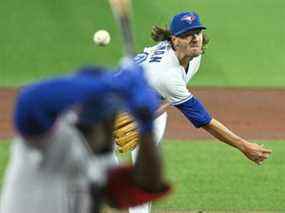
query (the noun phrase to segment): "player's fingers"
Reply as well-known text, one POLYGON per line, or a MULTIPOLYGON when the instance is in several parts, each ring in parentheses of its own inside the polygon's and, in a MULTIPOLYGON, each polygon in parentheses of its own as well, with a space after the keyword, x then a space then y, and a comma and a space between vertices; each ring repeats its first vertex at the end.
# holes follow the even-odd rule
POLYGON ((263 161, 267 159, 267 156, 261 156, 260 158, 259 156, 259 161, 263 161))
POLYGON ((265 153, 262 155, 267 159, 270 155, 271 154, 265 153))
POLYGON ((269 154, 263 154, 259 153, 258 156, 259 157, 254 158, 254 161, 258 164, 260 165, 262 163, 269 157, 269 154))
POLYGON ((267 159, 267 156, 262 155, 260 156, 255 158, 255 162, 260 165, 261 164, 267 159))
POLYGON ((265 157, 267 158, 268 156, 269 158, 270 153, 265 152, 261 151, 259 152, 257 153, 259 154, 257 154, 259 158, 263 157, 261 158, 265 157))
POLYGON ((261 159, 257 157, 252 160, 257 164, 260 165, 261 161, 261 159))
POLYGON ((271 154, 272 152, 272 150, 270 149, 262 149, 261 151, 264 153, 271 154))
POLYGON ((263 160, 258 159, 257 161, 256 159, 256 164, 261 165, 262 161, 263 160))

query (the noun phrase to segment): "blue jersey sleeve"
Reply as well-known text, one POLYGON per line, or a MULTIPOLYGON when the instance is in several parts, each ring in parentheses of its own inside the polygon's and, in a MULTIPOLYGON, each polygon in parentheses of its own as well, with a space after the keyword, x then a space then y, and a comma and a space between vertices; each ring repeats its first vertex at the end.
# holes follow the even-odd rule
POLYGON ((209 124, 212 118, 206 109, 203 105, 197 98, 193 97, 192 98, 185 102, 178 105, 175 105, 187 118, 196 128, 202 127, 203 126, 209 124))
POLYGON ((112 88, 108 85, 108 75, 105 75, 104 79, 97 81, 85 77, 75 76, 64 77, 52 80, 45 81, 25 87, 21 90, 16 102, 14 117, 15 126, 20 134, 30 136, 43 134, 51 128, 59 114, 76 103, 81 103, 95 97, 99 97, 111 91, 112 88))

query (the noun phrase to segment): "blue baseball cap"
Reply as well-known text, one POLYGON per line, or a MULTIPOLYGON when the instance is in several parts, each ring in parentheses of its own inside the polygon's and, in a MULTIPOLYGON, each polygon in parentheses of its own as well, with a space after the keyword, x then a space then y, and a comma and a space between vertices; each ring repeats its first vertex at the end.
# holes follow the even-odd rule
MULTIPOLYGON (((95 97, 85 102, 80 106, 80 110, 78 116, 78 121, 76 122, 87 125, 92 125, 97 124, 105 120, 112 118, 123 106, 119 97, 117 97, 114 93, 110 92, 104 95, 98 93, 95 97)), ((92 65, 88 65, 83 67, 76 71, 75 75, 79 77, 85 78, 94 79, 94 81, 100 81, 106 77, 106 76, 111 74, 111 70, 106 68, 92 65)))
POLYGON ((120 110, 124 107, 120 99, 116 96, 112 94, 108 94, 103 97, 104 96, 99 96, 88 101, 84 103, 81 107, 78 118, 78 123, 90 125, 97 124, 103 121, 114 117, 118 112, 120 110))
POLYGON ((170 31, 172 35, 177 36, 181 35, 192 30, 199 29, 206 29, 206 27, 202 25, 201 21, 200 23, 200 18, 198 14, 194 12, 183 12, 176 14, 172 19, 170 23, 170 31))

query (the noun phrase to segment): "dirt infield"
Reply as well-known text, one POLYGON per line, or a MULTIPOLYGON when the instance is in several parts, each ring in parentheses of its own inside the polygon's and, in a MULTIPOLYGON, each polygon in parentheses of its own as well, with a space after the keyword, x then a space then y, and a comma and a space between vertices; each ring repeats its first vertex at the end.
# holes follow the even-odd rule
MULTIPOLYGON (((274 139, 278 140, 285 139, 285 90, 261 89, 243 89, 201 88, 191 89, 193 94, 201 99, 213 116, 235 132, 244 137, 250 139, 274 139)), ((211 138, 206 132, 201 129, 194 129, 191 125, 187 125, 187 121, 181 113, 177 113, 177 109, 170 109, 168 127, 167 126, 166 138, 189 139, 204 139, 211 138)))
POLYGON ((0 91, 0 137, 1 139, 10 138, 13 134, 13 132, 11 126, 11 112, 13 108, 15 96, 17 91, 14 89, 5 88, 1 88, 0 91))
MULTIPOLYGON (((249 139, 285 139, 285 90, 261 89, 234 89, 212 88, 192 88, 191 91, 195 96, 200 98, 207 107, 213 116, 225 124, 231 129, 238 133, 242 136, 249 139)), ((208 139, 212 137, 200 129, 196 129, 191 126, 181 113, 173 107, 168 108, 169 116, 169 120, 166 133, 166 139, 179 139, 183 140, 196 139, 208 139)), ((11 111, 13 107, 14 99, 16 93, 16 89, 2 88, 0 91, 0 138, 9 138, 13 136, 13 132, 11 126, 11 111)))

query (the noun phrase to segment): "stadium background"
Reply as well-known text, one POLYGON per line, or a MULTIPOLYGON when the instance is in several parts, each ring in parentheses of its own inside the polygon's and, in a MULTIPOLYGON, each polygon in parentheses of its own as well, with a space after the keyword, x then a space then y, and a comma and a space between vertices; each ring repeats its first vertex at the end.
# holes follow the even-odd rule
MULTIPOLYGON (((167 199, 155 205, 155 210, 220 212, 285 212, 285 162, 284 158, 285 144, 284 114, 285 104, 285 81, 283 70, 285 63, 283 51, 285 44, 285 30, 283 22, 285 18, 285 2, 281 0, 215 0, 191 0, 187 1, 157 0, 137 0, 132 2, 134 7, 133 24, 137 50, 153 44, 149 35, 153 24, 166 25, 170 17, 179 11, 194 10, 200 13, 203 22, 208 28, 207 32, 211 40, 199 72, 190 84, 190 89, 203 100, 213 114, 234 130, 247 138, 263 143, 268 147, 273 149, 273 156, 261 167, 257 167, 249 162, 236 151, 211 139, 201 131, 188 127, 187 122, 172 109, 170 109, 170 121, 168 126, 166 139, 162 144, 167 176, 175 185, 175 193, 167 199), (192 143, 187 143, 187 139, 192 143)), ((32 0, 28 1, 10 0, 0 6, 0 50, 0 135, 2 143, 0 145, 0 156, 1 178, 9 156, 9 140, 11 135, 7 135, 9 115, 7 103, 11 111, 13 99, 11 91, 32 81, 69 72, 80 66, 91 63, 114 66, 122 55, 121 37, 113 19, 106 0, 67 0, 32 0), (105 48, 98 48, 92 42, 92 34, 99 29, 106 29, 111 33, 112 39, 111 44, 105 48)))

